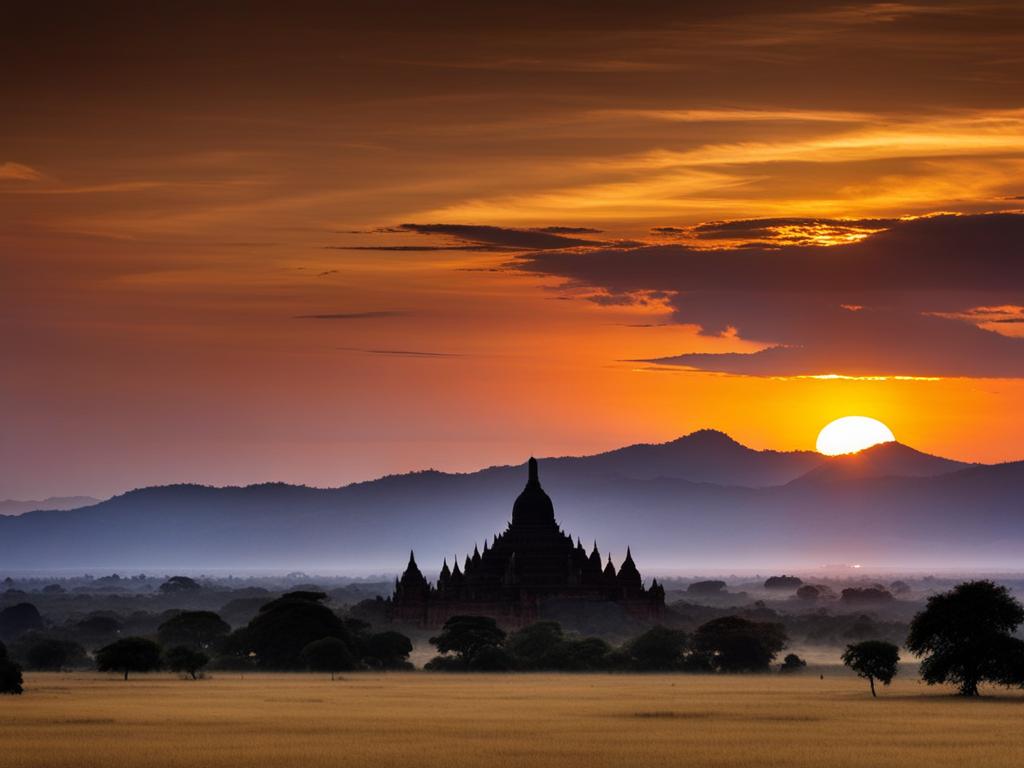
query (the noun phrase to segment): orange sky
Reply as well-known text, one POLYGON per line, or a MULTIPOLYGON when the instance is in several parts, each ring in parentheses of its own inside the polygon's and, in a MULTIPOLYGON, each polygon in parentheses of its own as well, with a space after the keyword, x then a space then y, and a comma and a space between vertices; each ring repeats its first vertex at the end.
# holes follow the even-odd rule
POLYGON ((163 482, 245 483, 272 480, 328 485, 422 467, 463 470, 540 455, 590 452, 716 426, 753 447, 812 448, 819 427, 842 414, 874 415, 914 447, 964 460, 1020 459, 1024 355, 1016 345, 1024 291, 1015 219, 973 215, 1024 208, 1024 15, 1018 2, 982 3, 745 2, 714 10, 701 3, 521 4, 513 11, 467 3, 380 5, 254 3, 236 12, 227 4, 15 4, 0 34, 0 93, 0 340, 3 352, 0 498, 112 492, 163 482), (701 353, 751 353, 780 345, 798 357, 742 376, 718 357, 663 361, 701 353), (555 227, 566 244, 523 245, 530 230, 555 227), (493 230, 415 229, 402 224, 472 225, 493 230), (915 219, 939 212, 964 214, 959 218, 915 219), (862 378, 807 378, 840 373, 862 378))

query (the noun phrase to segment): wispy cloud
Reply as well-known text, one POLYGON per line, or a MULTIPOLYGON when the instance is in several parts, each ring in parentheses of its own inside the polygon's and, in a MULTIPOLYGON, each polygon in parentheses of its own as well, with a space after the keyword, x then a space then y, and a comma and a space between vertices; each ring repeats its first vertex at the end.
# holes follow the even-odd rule
POLYGON ((408 357, 437 358, 445 358, 464 357, 464 355, 457 353, 440 352, 419 350, 391 349, 371 349, 344 347, 338 348, 343 351, 354 352, 377 355, 408 357))
POLYGON ((27 165, 8 161, 0 164, 0 180, 33 181, 38 181, 44 179, 44 175, 39 171, 27 165))
POLYGON ((403 317, 412 314, 406 311, 390 310, 380 310, 378 311, 348 312, 324 313, 296 315, 293 319, 327 320, 332 321, 343 321, 373 319, 403 317))

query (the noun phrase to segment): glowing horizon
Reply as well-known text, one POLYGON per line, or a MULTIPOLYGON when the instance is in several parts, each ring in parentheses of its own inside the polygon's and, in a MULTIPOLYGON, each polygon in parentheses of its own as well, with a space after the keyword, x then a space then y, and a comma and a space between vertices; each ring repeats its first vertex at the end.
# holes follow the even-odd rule
POLYGON ((852 10, 807 1, 779 8, 644 4, 608 16, 543 5, 338 10, 304 5, 242 15, 228 6, 195 6, 170 16, 141 4, 111 16, 20 8, 0 33, 9 70, 21 73, 0 83, 2 103, 17 106, 0 126, 0 322, 4 351, 1 499, 110 494, 138 486, 188 481, 224 485, 278 480, 326 487, 426 467, 462 472, 528 455, 586 454, 715 427, 753 448, 812 449, 819 426, 842 413, 871 413, 919 450, 968 461, 1017 460, 1024 409, 1024 275, 1017 252, 1024 233, 1024 106, 1020 99, 1019 4, 1000 0, 987 5, 872 5, 852 10))

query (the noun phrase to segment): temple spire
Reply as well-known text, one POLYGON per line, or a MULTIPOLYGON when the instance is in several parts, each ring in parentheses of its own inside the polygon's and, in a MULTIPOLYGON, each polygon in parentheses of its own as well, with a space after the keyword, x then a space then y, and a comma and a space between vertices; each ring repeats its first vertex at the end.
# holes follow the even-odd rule
POLYGON ((538 464, 534 457, 530 457, 528 464, 528 485, 534 486, 539 485, 538 464))

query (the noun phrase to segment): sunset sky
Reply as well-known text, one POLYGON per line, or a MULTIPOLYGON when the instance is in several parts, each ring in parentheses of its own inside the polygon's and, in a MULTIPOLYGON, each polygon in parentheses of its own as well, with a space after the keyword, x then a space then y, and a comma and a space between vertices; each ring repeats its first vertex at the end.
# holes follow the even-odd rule
POLYGON ((756 448, 813 449, 819 428, 848 413, 874 416, 915 448, 964 460, 1024 459, 1024 6, 1016 0, 936 3, 731 2, 518 3, 58 3, 13 1, 0 9, 0 418, 0 499, 114 493, 137 486, 180 481, 233 484, 280 480, 326 486, 425 467, 462 471, 544 455, 593 452, 715 427, 756 448))

